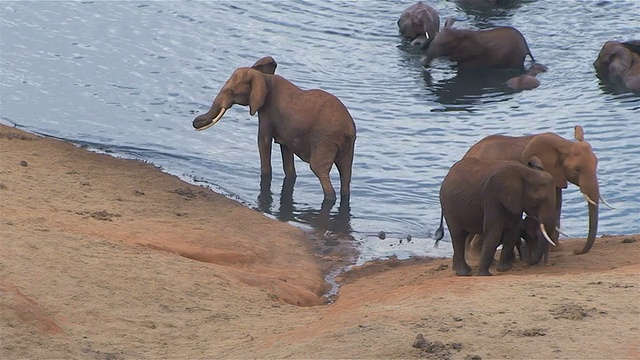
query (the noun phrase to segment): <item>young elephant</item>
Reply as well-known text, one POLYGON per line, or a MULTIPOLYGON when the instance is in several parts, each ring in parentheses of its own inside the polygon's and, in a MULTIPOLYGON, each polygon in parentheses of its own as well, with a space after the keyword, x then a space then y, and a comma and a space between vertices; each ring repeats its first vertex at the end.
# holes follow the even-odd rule
POLYGON ((401 35, 411 40, 411 45, 417 46, 421 48, 426 48, 439 30, 440 26, 440 20, 437 11, 432 7, 421 1, 405 9, 397 22, 401 35))
POLYGON ((597 58, 593 64, 597 72, 598 77, 605 81, 608 81, 615 84, 620 84, 632 91, 636 92, 640 92, 640 40, 635 40, 626 42, 608 41, 604 44, 597 58))
POLYGON ((482 233, 484 240, 479 265, 479 275, 491 275, 489 268, 493 260, 498 245, 502 240, 503 248, 497 267, 497 271, 506 271, 512 268, 513 250, 520 235, 520 228, 523 212, 540 220, 541 230, 548 242, 552 242, 545 229, 555 229, 557 222, 554 181, 550 174, 543 171, 536 170, 514 161, 485 161, 474 158, 464 158, 452 166, 442 183, 440 191, 440 200, 442 211, 440 227, 436 233, 436 241, 442 238, 442 216, 446 220, 453 244, 453 268, 457 275, 470 275, 471 269, 465 260, 465 242, 468 235, 482 233))
POLYGON ((448 17, 444 26, 432 41, 422 62, 424 66, 429 65, 433 59, 440 57, 447 56, 458 64, 458 68, 512 68, 523 69, 525 57, 528 55, 535 61, 523 36, 518 30, 512 27, 499 27, 483 30, 458 29, 452 27, 454 19, 448 17))
POLYGON ((356 132, 355 124, 345 105, 335 96, 319 89, 303 90, 281 76, 273 74, 277 65, 271 57, 259 59, 253 67, 242 67, 235 70, 215 98, 209 111, 196 117, 193 122, 194 129, 204 130, 218 122, 229 108, 234 104, 249 105, 249 111, 252 116, 257 112, 259 125, 258 136, 262 183, 270 183, 272 174, 271 161, 272 142, 280 144, 284 171, 287 179, 294 179, 296 175, 294 164, 294 154, 309 164, 314 174, 319 178, 324 194, 324 200, 335 201, 336 193, 331 183, 329 174, 334 162, 340 174, 341 188, 341 200, 349 201, 350 187, 356 132))
POLYGON ((536 63, 528 70, 526 74, 511 78, 507 80, 506 85, 516 91, 530 90, 536 88, 540 85, 540 81, 536 77, 537 74, 548 71, 547 70, 546 66, 536 63))

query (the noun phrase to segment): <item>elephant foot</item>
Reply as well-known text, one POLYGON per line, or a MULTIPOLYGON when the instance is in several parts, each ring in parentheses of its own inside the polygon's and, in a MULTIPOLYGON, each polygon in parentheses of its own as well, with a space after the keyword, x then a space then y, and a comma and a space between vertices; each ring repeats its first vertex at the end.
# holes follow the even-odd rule
POLYGON ((493 276, 493 274, 489 272, 489 270, 487 269, 485 270, 479 270, 478 275, 481 276, 493 276))
POLYGON ((513 267, 512 263, 508 262, 503 262, 505 263, 499 262, 496 267, 496 270, 500 272, 503 272, 511 270, 513 267))
POLYGON ((456 265, 454 263, 454 269, 456 273, 457 276, 469 276, 471 273, 471 268, 468 264, 456 265))

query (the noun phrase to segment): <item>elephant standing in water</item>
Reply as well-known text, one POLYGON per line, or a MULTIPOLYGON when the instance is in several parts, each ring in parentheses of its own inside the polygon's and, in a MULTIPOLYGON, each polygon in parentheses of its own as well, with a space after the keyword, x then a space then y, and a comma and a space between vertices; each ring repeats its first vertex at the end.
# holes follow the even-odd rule
POLYGON ((419 2, 405 9, 397 22, 401 34, 413 42, 410 44, 422 48, 426 48, 439 30, 440 26, 440 20, 437 11, 431 6, 419 1, 419 2))
POLYGON ((631 91, 640 93, 640 40, 623 42, 613 41, 607 41, 603 46, 597 58, 593 64, 597 72, 598 77, 605 81, 608 81, 615 84, 620 84, 631 91))
MULTIPOLYGON (((552 242, 545 229, 556 229, 557 219, 554 180, 549 173, 531 168, 515 161, 486 161, 470 157, 462 159, 453 165, 443 181, 440 190, 440 199, 442 210, 440 226, 436 233, 436 241, 441 240, 443 233, 442 216, 447 222, 453 245, 453 268, 457 275, 470 275, 471 269, 465 260, 465 244, 468 236, 482 233, 484 241, 478 267, 479 275, 491 275, 489 268, 493 261, 497 247, 502 242, 503 248, 497 267, 497 271, 506 271, 512 268, 513 254, 516 241, 519 241, 523 211, 540 221, 540 229, 547 241, 552 242)), ((547 246, 537 246, 536 254, 529 255, 530 258, 539 260, 546 252, 547 246)))
POLYGON ((512 27, 499 27, 483 30, 460 29, 452 27, 454 19, 448 18, 444 26, 431 42, 422 61, 424 66, 429 65, 433 59, 446 56, 457 63, 459 69, 480 68, 507 68, 522 69, 527 55, 535 62, 524 36, 516 29, 512 27))
POLYGON ((349 200, 356 132, 355 124, 345 105, 335 96, 319 89, 303 90, 279 75, 274 75, 277 64, 270 56, 259 60, 251 67, 237 68, 214 99, 209 111, 196 117, 193 122, 194 129, 203 130, 212 126, 219 121, 228 109, 235 104, 249 106, 249 111, 252 116, 257 112, 259 125, 258 136, 262 184, 270 183, 272 174, 271 160, 272 142, 280 144, 285 176, 288 180, 295 179, 294 154, 309 164, 314 174, 319 178, 324 194, 325 201, 336 201, 336 193, 331 183, 329 174, 334 162, 339 171, 341 184, 340 192, 342 201, 349 200))
POLYGON ((590 144, 584 140, 584 131, 580 125, 575 127, 575 142, 563 138, 551 132, 533 135, 516 137, 500 135, 492 135, 484 138, 470 148, 463 158, 473 157, 485 160, 513 160, 527 165, 533 157, 539 158, 545 171, 551 174, 554 180, 556 197, 558 220, 559 224, 562 202, 562 189, 567 187, 567 181, 577 185, 585 198, 589 208, 589 230, 586 244, 581 250, 577 250, 575 254, 583 254, 588 252, 594 244, 598 225, 598 203, 601 199, 604 204, 609 206, 600 195, 597 173, 597 164, 598 160, 590 144))

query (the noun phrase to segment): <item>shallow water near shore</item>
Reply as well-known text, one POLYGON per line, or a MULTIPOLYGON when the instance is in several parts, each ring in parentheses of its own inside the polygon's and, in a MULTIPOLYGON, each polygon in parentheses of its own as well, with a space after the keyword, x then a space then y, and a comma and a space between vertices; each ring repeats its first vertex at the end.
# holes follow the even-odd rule
MULTIPOLYGON (((542 84, 538 89, 512 94, 496 74, 462 76, 446 61, 437 60, 428 71, 420 66, 420 55, 400 40, 395 21, 411 1, 338 1, 310 2, 289 0, 282 2, 219 1, 207 2, 142 1, 128 2, 0 2, 0 119, 28 131, 63 139, 116 155, 149 161, 186 180, 209 187, 277 219, 293 223, 317 234, 327 248, 353 242, 361 253, 354 263, 392 256, 449 256, 452 249, 447 241, 434 248, 433 234, 441 218, 438 197, 439 184, 452 164, 473 144, 488 134, 525 135, 549 130, 571 139, 574 125, 581 124, 599 159, 600 191, 617 210, 600 209, 599 234, 627 234, 640 232, 640 151, 636 137, 640 131, 640 97, 601 85, 591 65, 604 41, 637 36, 640 2, 631 0, 575 3, 548 0, 514 1, 514 7, 482 11, 462 8, 449 1, 430 1, 442 17, 455 16, 459 27, 515 26, 524 34, 537 61, 546 65, 550 71, 538 76, 542 84), (272 161, 274 172, 271 188, 260 190, 256 119, 249 116, 247 107, 233 106, 218 125, 204 132, 195 132, 190 123, 196 115, 207 110, 213 97, 235 68, 249 65, 264 55, 272 55, 279 64, 277 72, 303 88, 321 88, 338 96, 350 110, 358 129, 350 206, 322 207, 322 193, 318 181, 304 162, 296 160, 298 178, 292 190, 284 185, 278 149, 274 146, 272 161)), ((562 229, 571 236, 587 236, 587 207, 577 187, 570 185, 564 195, 562 229)), ((336 187, 340 184, 335 168, 331 176, 336 187)))

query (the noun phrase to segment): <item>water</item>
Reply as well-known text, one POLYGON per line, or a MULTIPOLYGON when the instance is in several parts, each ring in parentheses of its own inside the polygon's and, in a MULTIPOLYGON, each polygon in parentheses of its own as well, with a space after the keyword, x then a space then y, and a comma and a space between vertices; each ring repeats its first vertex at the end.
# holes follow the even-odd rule
MULTIPOLYGON (((639 233, 640 153, 637 138, 640 128, 640 97, 600 85, 591 65, 606 39, 639 39, 640 1, 515 1, 511 8, 476 10, 461 8, 451 1, 432 0, 442 18, 455 16, 459 27, 515 26, 524 34, 536 59, 550 68, 539 77, 543 85, 532 91, 510 94, 499 81, 458 76, 449 62, 437 60, 428 72, 420 66, 420 55, 401 42, 395 21, 411 1, 233 1, 206 2, 144 1, 47 2, 43 1, 0 2, 0 116, 3 122, 36 133, 61 138, 126 157, 148 160, 183 178, 211 188, 275 218, 315 230, 328 248, 346 239, 360 251, 357 263, 377 258, 452 254, 447 242, 434 249, 432 238, 440 217, 438 187, 449 168, 474 142, 491 133, 518 135, 550 131, 571 139, 574 125, 581 124, 598 157, 601 192, 618 210, 600 209, 599 234, 639 233), (319 183, 303 161, 296 160, 298 176, 292 196, 279 196, 283 177, 278 146, 273 146, 273 193, 260 196, 257 118, 250 118, 247 107, 233 106, 218 125, 204 132, 195 132, 190 123, 196 115, 207 110, 213 97, 235 68, 249 65, 264 55, 272 55, 279 64, 277 72, 303 88, 321 88, 338 96, 347 105, 358 127, 350 209, 321 208, 322 194, 319 183), (379 230, 386 232, 386 240, 378 239, 379 230)), ((587 208, 576 186, 570 185, 563 198, 563 230, 573 236, 587 236, 587 208)), ((335 168, 332 174, 334 185, 340 185, 335 168)))

